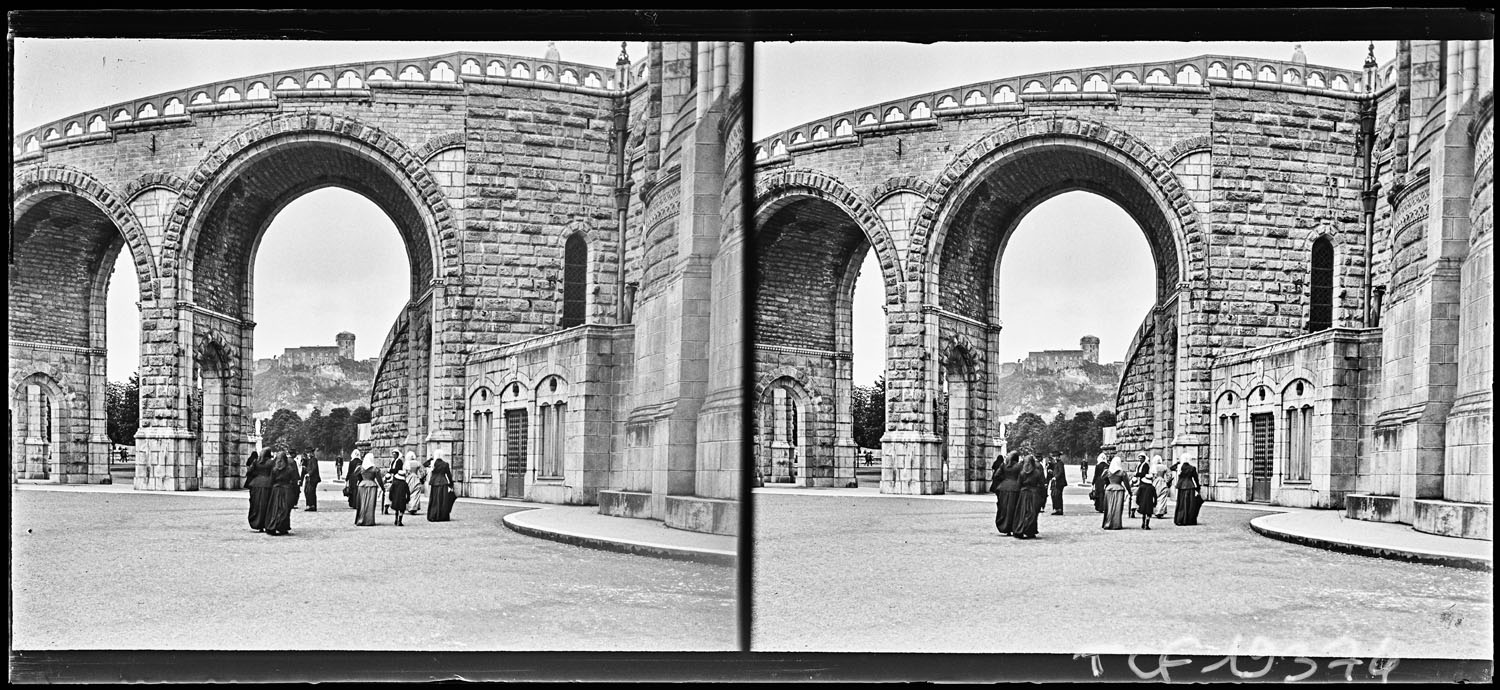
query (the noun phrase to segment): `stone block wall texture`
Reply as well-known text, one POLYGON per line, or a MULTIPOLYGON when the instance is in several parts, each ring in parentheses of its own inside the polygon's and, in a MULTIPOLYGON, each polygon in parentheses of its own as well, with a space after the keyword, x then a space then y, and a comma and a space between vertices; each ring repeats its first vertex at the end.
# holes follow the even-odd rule
POLYGON ((1468 255, 1462 264, 1459 310, 1457 396, 1446 427, 1446 456, 1443 496, 1452 501, 1489 504, 1493 502, 1492 439, 1494 350, 1493 345, 1493 318, 1494 300, 1493 267, 1493 119, 1491 101, 1489 113, 1480 112, 1473 125, 1474 149, 1473 191, 1471 201, 1468 255))

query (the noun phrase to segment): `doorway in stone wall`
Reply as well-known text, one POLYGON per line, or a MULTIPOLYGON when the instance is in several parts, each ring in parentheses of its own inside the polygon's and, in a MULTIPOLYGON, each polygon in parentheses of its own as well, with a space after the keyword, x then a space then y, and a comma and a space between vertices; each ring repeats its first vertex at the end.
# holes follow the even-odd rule
POLYGON ((1252 466, 1250 500, 1254 502, 1269 502, 1273 470, 1274 436, 1274 413, 1251 414, 1252 466))
POLYGON ((511 409, 504 412, 506 441, 504 497, 518 498, 523 497, 528 453, 528 438, 529 430, 527 409, 511 409))

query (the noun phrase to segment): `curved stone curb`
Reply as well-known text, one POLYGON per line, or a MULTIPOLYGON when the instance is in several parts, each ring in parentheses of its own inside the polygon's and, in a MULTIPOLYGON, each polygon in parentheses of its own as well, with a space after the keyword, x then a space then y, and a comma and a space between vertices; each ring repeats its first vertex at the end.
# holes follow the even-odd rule
POLYGON ((652 557, 720 565, 736 565, 737 555, 730 552, 687 548, 623 539, 614 539, 568 532, 556 531, 518 523, 512 519, 529 511, 505 515, 502 520, 506 527, 523 535, 589 548, 652 557))
POLYGON ((1276 515, 1268 515, 1252 519, 1249 524, 1253 531, 1265 537, 1296 544, 1343 553, 1416 563, 1440 565, 1480 571, 1492 571, 1492 561, 1459 555, 1401 549, 1354 542, 1339 541, 1290 532, 1266 526, 1263 521, 1276 515))

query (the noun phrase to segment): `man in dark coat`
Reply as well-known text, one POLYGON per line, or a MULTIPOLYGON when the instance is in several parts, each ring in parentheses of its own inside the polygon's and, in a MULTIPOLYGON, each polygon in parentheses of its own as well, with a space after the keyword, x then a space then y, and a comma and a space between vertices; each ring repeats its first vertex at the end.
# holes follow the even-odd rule
POLYGON ((272 480, 269 462, 264 462, 258 453, 253 451, 246 464, 246 485, 250 493, 248 519, 250 528, 263 532, 267 524, 272 480))
POLYGON ((317 512, 317 502, 316 489, 321 480, 317 459, 314 450, 303 455, 303 465, 300 479, 307 504, 306 512, 317 512))
POLYGON ((1063 490, 1067 483, 1065 465, 1061 453, 1053 451, 1051 460, 1048 466, 1050 493, 1053 509, 1053 515, 1063 515, 1063 490))

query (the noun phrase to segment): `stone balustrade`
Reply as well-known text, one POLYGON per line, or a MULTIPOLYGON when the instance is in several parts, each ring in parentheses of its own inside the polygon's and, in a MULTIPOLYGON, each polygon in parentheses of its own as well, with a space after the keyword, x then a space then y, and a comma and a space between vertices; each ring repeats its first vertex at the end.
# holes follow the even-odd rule
POLYGON ((47 148, 111 140, 110 131, 188 125, 194 114, 247 109, 278 109, 281 98, 368 99, 376 89, 417 89, 462 91, 466 83, 500 83, 614 94, 629 86, 633 79, 622 79, 617 69, 528 57, 482 53, 457 52, 432 57, 339 64, 257 74, 166 92, 94 109, 20 132, 13 140, 13 154, 20 160, 37 154, 47 148))
POLYGON ((826 117, 784 131, 757 142, 753 153, 757 164, 779 162, 795 151, 857 142, 857 135, 936 124, 940 118, 1025 110, 1025 103, 1048 101, 1112 102, 1123 92, 1147 92, 1205 94, 1210 85, 1339 94, 1355 98, 1365 93, 1362 71, 1251 58, 1205 55, 1174 62, 1137 63, 1054 71, 997 79, 916 95, 826 117))

